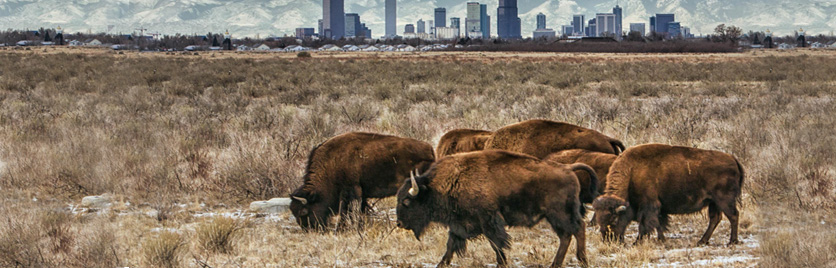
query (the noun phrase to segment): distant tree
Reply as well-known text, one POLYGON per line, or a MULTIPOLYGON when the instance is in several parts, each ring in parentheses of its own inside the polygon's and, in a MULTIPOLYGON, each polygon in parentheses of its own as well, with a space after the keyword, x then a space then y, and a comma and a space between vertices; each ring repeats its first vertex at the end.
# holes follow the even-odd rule
POLYGON ((632 31, 628 33, 626 40, 628 41, 635 42, 639 42, 644 41, 644 37, 642 36, 640 32, 636 31, 632 31))
POLYGON ((734 26, 727 26, 724 24, 720 24, 715 27, 714 34, 712 41, 717 42, 726 42, 735 43, 740 40, 740 38, 742 35, 742 29, 738 27, 734 26))

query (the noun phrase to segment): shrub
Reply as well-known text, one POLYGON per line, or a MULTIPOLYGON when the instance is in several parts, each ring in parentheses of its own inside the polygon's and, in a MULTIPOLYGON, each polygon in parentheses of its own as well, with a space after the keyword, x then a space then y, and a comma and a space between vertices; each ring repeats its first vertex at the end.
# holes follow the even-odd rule
POLYGON ((300 58, 311 58, 312 56, 309 52, 303 51, 298 53, 297 52, 297 57, 300 58))
POLYGON ((181 266, 182 257, 186 248, 186 244, 182 236, 175 232, 164 230, 150 237, 142 244, 142 252, 146 265, 157 267, 164 267, 168 268, 181 266))
POLYGON ((233 253, 234 245, 240 234, 243 225, 241 221, 228 217, 217 217, 203 223, 196 228, 196 238, 201 248, 208 251, 217 253, 228 254, 233 253))

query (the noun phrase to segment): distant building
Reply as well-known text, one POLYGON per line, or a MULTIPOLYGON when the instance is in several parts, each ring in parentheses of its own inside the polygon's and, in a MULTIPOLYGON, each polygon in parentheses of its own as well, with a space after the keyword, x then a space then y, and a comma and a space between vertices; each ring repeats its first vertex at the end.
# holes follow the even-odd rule
POLYGON ((480 23, 482 35, 482 38, 489 39, 490 37, 490 31, 491 33, 490 27, 491 23, 490 16, 487 15, 487 5, 485 4, 480 4, 480 18, 481 22, 480 23))
POLYGON ((385 0, 385 37, 390 38, 397 36, 397 0, 385 0))
POLYGON ((691 31, 689 27, 681 27, 681 33, 684 38, 691 38, 693 37, 691 33, 691 31))
POLYGON ((540 38, 553 39, 556 37, 556 32, 552 29, 547 28, 543 29, 538 29, 533 32, 533 38, 536 39, 540 38))
POLYGON ((617 39, 621 39, 622 34, 623 30, 622 20, 623 16, 623 9, 618 5, 617 5, 613 8, 613 12, 612 12, 615 16, 615 31, 611 33, 616 35, 617 39))
POLYGON ((460 18, 456 17, 452 17, 451 19, 450 17, 450 27, 454 28, 461 29, 461 25, 460 18))
POLYGON ((319 35, 324 37, 323 28, 323 21, 324 20, 320 19, 318 21, 318 27, 317 32, 319 35))
POLYGON ((419 19, 416 24, 417 26, 417 33, 426 33, 425 26, 425 22, 421 19, 419 19))
POLYGON ((674 22, 675 22, 675 15, 673 14, 656 14, 655 19, 655 31, 658 33, 663 33, 667 36, 671 36, 669 32, 670 28, 668 24, 674 22))
POLYGON ((345 23, 344 0, 323 0, 323 26, 324 38, 339 39, 345 36, 346 27, 345 23))
POLYGON ((315 35, 314 28, 296 28, 296 32, 295 37, 301 39, 305 39, 313 37, 315 35))
POLYGON ((408 33, 414 34, 415 32, 415 26, 412 24, 406 24, 404 32, 405 34, 408 33))
POLYGON ((679 22, 668 22, 667 25, 667 36, 671 38, 674 38, 683 37, 682 31, 681 30, 681 26, 679 22))
POLYGON ((459 28, 451 27, 436 27, 436 35, 437 39, 444 40, 449 40, 458 39, 460 35, 460 30, 459 28))
POLYGON ((572 25, 563 25, 561 28, 562 35, 569 36, 573 35, 575 33, 574 28, 572 25))
POLYGON ((434 13, 434 19, 435 25, 433 26, 437 28, 440 27, 446 27, 446 9, 441 7, 437 8, 435 8, 434 13))
POLYGON ((803 47, 801 48, 807 47, 807 44, 805 32, 803 29, 803 28, 798 31, 797 44, 796 46, 799 47, 803 47))
POLYGON ((428 27, 427 32, 428 34, 433 35, 435 34, 435 25, 433 20, 428 20, 426 24, 427 29, 428 27))
POLYGON ((586 36, 589 37, 597 37, 598 35, 597 23, 596 18, 592 18, 594 19, 589 20, 587 26, 588 24, 586 36))
POLYGON ((521 39, 521 23, 518 14, 517 0, 498 0, 497 17, 497 32, 499 37, 506 39, 521 39))
POLYGON ((585 15, 579 14, 577 14, 573 16, 573 18, 572 25, 575 31, 576 36, 577 35, 582 35, 580 36, 586 35, 585 30, 585 15))
POLYGON ((655 16, 651 16, 650 19, 650 23, 649 21, 650 27, 650 33, 653 33, 657 31, 656 28, 656 18, 655 16))
POLYGON ((224 33, 224 39, 222 43, 222 46, 223 50, 232 50, 233 48, 232 44, 231 35, 228 30, 224 33))
POLYGON ((54 39, 56 44, 59 45, 63 45, 65 44, 63 34, 63 30, 59 25, 56 30, 56 35, 54 39))
POLYGON ((764 47, 767 48, 774 48, 774 43, 772 37, 772 33, 768 28, 765 34, 766 35, 763 41, 764 47))
POLYGON ((482 19, 481 6, 478 2, 467 2, 467 10, 465 22, 465 33, 467 37, 473 38, 474 34, 471 33, 479 33, 479 38, 481 38, 483 28, 481 24, 483 23, 482 19))
POLYGON ((536 17, 536 25, 537 25, 535 29, 545 29, 546 27, 546 15, 542 13, 539 13, 536 17))
POLYGON ((360 20, 359 14, 355 13, 346 13, 345 16, 345 37, 360 37, 365 35, 360 20))
POLYGON ((647 35, 646 34, 645 29, 646 31, 645 23, 630 23, 630 32, 638 32, 643 36, 647 35))
POLYGON ((370 38, 372 37, 372 33, 371 29, 367 27, 365 23, 362 23, 361 26, 362 32, 361 30, 362 35, 358 35, 357 37, 362 37, 370 38))
POLYGON ((620 38, 620 34, 616 28, 616 15, 612 13, 597 13, 596 16, 596 36, 602 37, 605 36, 615 36, 616 38, 620 38))

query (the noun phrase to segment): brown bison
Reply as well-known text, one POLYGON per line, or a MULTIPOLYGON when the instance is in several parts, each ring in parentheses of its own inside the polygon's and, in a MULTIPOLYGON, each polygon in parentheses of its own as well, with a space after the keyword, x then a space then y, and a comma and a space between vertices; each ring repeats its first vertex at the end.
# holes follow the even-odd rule
POLYGON ((617 154, 625 149, 623 142, 607 136, 597 131, 566 123, 543 120, 529 120, 507 126, 495 131, 485 144, 485 149, 499 149, 528 154, 542 159, 552 153, 570 149, 581 149, 612 154, 617 154))
POLYGON ((492 132, 483 130, 463 129, 455 129, 444 134, 440 139, 436 148, 436 158, 440 158, 448 155, 467 152, 483 150, 487 139, 491 136, 492 132))
POLYGON ((583 149, 573 149, 557 152, 549 155, 543 160, 551 161, 563 164, 582 163, 588 165, 594 169, 594 174, 587 171, 576 171, 575 173, 579 180, 582 190, 580 194, 580 198, 583 203, 592 203, 594 200, 606 186, 606 177, 612 164, 617 157, 616 155, 612 154, 591 151, 583 149), (590 182, 597 181, 597 187, 591 187, 590 182), (597 174, 595 180, 589 177, 597 174), (582 189, 589 189, 594 191, 585 191, 582 189))
POLYGON ((577 258, 581 264, 585 264, 585 226, 581 212, 582 204, 578 198, 580 187, 573 170, 580 168, 592 169, 582 164, 556 166, 527 155, 499 150, 487 150, 446 156, 432 165, 425 174, 407 180, 398 192, 397 219, 398 226, 412 231, 418 240, 432 221, 449 227, 447 249, 438 266, 450 265, 453 253, 461 254, 465 252, 467 240, 484 234, 490 242, 500 266, 505 266, 507 262, 504 250, 510 246, 508 235, 505 230, 505 226, 517 226, 532 227, 545 218, 560 238, 559 248, 551 267, 560 267, 567 252, 572 235, 577 238, 577 258))
POLYGON ((707 244, 715 228, 721 220, 721 212, 727 216, 731 224, 730 244, 738 243, 738 205, 744 178, 743 168, 733 156, 722 152, 658 144, 650 144, 630 148, 617 158, 613 164, 607 177, 607 186, 604 194, 596 199, 593 205, 600 230, 605 238, 623 241, 625 229, 631 221, 639 221, 639 241, 656 229, 659 240, 664 240, 664 232, 668 223, 669 215, 696 213, 707 207, 710 218, 708 228, 698 244, 707 244))
POLYGON ((343 216, 348 212, 350 204, 359 202, 361 211, 368 209, 367 198, 381 198, 394 195, 412 170, 426 170, 434 160, 433 147, 427 143, 411 139, 378 134, 354 132, 336 136, 315 147, 310 154, 302 185, 291 194, 292 200, 290 208, 298 223, 305 229, 322 228, 328 225, 329 218, 338 212, 343 216))

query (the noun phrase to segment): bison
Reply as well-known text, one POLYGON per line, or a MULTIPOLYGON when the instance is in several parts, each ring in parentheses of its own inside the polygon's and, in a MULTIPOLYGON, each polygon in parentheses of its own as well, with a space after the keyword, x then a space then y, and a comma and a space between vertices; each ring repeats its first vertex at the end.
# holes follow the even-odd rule
POLYGON ((551 161, 563 164, 582 163, 588 165, 594 169, 594 174, 587 171, 576 171, 575 173, 579 180, 582 190, 580 194, 580 198, 583 203, 591 204, 594 200, 606 186, 606 177, 612 164, 617 156, 613 154, 604 153, 591 151, 583 149, 573 149, 557 152, 549 155, 543 160, 551 161), (590 181, 597 181, 597 187, 590 187, 590 181), (593 180, 589 177, 597 175, 597 179, 593 180), (585 191, 582 189, 588 189, 592 191, 585 191))
POLYGON ((501 149, 531 155, 541 159, 555 152, 571 149, 581 149, 612 154, 617 154, 625 149, 623 142, 607 136, 597 131, 566 123, 543 120, 529 120, 500 128, 486 142, 485 149, 501 149))
POLYGON ((655 230, 660 241, 664 241, 664 232, 668 224, 669 215, 696 213, 707 207, 710 219, 708 227, 698 244, 708 244, 710 238, 724 213, 731 223, 730 244, 738 243, 738 208, 744 176, 743 168, 734 156, 721 152, 684 147, 654 144, 631 147, 615 160, 607 177, 607 184, 604 194, 594 201, 595 218, 602 234, 607 239, 623 240, 625 229, 631 221, 638 221, 639 227, 638 242, 655 230))
POLYGON ((483 150, 487 139, 491 136, 492 132, 483 130, 463 129, 455 129, 444 134, 440 139, 436 149, 436 158, 440 158, 448 155, 467 152, 483 150))
POLYGON ((349 204, 359 202, 361 211, 366 211, 369 206, 365 199, 389 197, 395 194, 403 181, 408 178, 408 174, 415 169, 426 170, 434 160, 433 148, 430 144, 417 140, 378 134, 353 132, 334 137, 317 146, 311 151, 303 178, 304 183, 291 194, 292 199, 290 209, 299 224, 306 229, 327 227, 329 218, 337 212, 343 217, 350 209, 349 204))
POLYGON ((573 171, 580 168, 592 169, 583 164, 557 166, 527 155, 498 150, 487 150, 451 155, 438 160, 422 175, 407 180, 397 193, 397 226, 411 231, 419 241, 429 223, 434 222, 445 225, 449 228, 446 252, 437 267, 449 265, 454 253, 461 255, 466 251, 467 240, 484 234, 490 242, 499 266, 505 266, 507 262, 504 250, 510 246, 508 235, 505 230, 505 226, 516 226, 533 227, 545 218, 560 238, 559 248, 551 267, 561 266, 573 235, 577 240, 577 258, 581 264, 586 264, 585 249, 585 226, 581 212, 582 204, 578 198, 580 186, 573 171))

